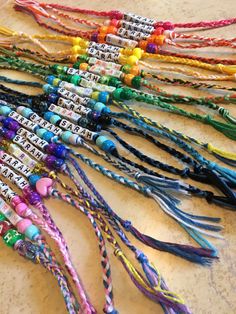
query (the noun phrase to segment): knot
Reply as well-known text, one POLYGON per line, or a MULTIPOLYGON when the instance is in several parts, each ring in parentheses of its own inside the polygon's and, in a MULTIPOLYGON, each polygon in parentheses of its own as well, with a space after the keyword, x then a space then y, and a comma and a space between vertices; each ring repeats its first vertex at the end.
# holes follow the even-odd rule
POLYGON ((181 177, 186 178, 189 176, 190 170, 187 166, 186 168, 184 168, 181 172, 181 177))
POLYGON ((143 263, 147 263, 148 261, 148 260, 145 254, 140 251, 138 251, 136 255, 137 258, 139 262, 143 263))
POLYGON ((132 225, 131 221, 127 220, 126 220, 123 225, 123 227, 124 227, 126 231, 130 231, 130 229, 132 225))
POLYGON ((208 193, 207 191, 207 194, 205 198, 206 199, 208 203, 212 203, 213 201, 214 194, 213 193, 209 191, 208 193))
POLYGON ((199 164, 196 164, 194 167, 194 171, 196 174, 200 174, 202 172, 203 168, 203 166, 199 164))
POLYGON ((211 124, 212 120, 211 116, 209 115, 205 115, 204 118, 204 123, 211 124))
POLYGON ((123 255, 123 253, 120 248, 118 248, 114 251, 114 255, 117 257, 119 257, 123 255))

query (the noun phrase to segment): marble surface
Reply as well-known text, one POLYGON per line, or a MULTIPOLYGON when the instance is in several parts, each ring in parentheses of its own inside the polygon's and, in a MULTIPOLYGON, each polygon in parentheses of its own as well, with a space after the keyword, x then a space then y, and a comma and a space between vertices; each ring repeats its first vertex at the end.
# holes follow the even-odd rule
MULTIPOLYGON (((235 213, 207 203, 201 199, 184 197, 180 208, 190 212, 215 216, 222 218, 224 240, 212 240, 219 250, 219 259, 210 268, 198 266, 166 253, 156 251, 141 244, 131 237, 132 241, 147 254, 149 258, 159 269, 171 289, 181 295, 194 314, 236 314, 235 298, 236 294, 236 238, 235 234, 236 226, 235 213)), ((56 282, 49 273, 42 268, 25 260, 8 248, 0 240, 0 314, 55 314, 65 314, 66 310, 56 282)), ((113 208, 124 218, 131 220, 135 226, 145 233, 162 240, 176 242, 194 244, 191 240, 173 220, 165 215, 153 200, 145 198, 136 192, 115 183, 83 165, 83 167, 98 189, 113 208)), ((85 217, 70 206, 66 206, 57 201, 50 200, 46 203, 53 217, 67 240, 73 261, 95 306, 100 314, 104 303, 104 298, 98 250, 93 231, 85 217)), ((214 1, 194 0, 164 0, 160 1, 152 0, 143 1, 135 0, 74 1, 70 0, 63 3, 89 8, 102 9, 117 9, 163 20, 180 21, 193 21, 229 18, 234 16, 236 12, 236 0, 214 1)), ((113 279, 115 304, 121 314, 143 314, 162 313, 161 308, 144 297, 134 286, 109 248, 113 279)), ((209 126, 154 109, 134 105, 142 112, 160 122, 201 140, 211 142, 224 149, 236 152, 235 143, 209 126)), ((45 32, 29 16, 14 12, 11 1, 0 0, 0 7, 1 11, 0 24, 29 33, 45 32)), ((182 166, 167 155, 139 138, 132 139, 137 147, 147 151, 149 155, 177 166, 182 166)), ((236 25, 205 32, 205 34, 230 38, 235 36, 236 25)), ((184 89, 186 93, 204 96, 205 92, 192 92, 188 89, 184 89)), ((193 112, 199 112, 204 113, 201 108, 185 107, 193 112)), ((180 92, 184 91, 177 88, 169 87, 165 90, 180 92)), ((236 115, 235 105, 229 105, 228 108, 236 115)), ((133 261, 133 255, 126 250, 128 257, 133 261)), ((11 77, 20 76, 11 71, 11 77)), ((19 75, 29 79, 30 76, 19 75)), ((4 72, 0 69, 0 75, 4 72)), ((235 85, 232 81, 229 85, 235 85)), ((202 187, 208 187, 198 184, 202 187)))

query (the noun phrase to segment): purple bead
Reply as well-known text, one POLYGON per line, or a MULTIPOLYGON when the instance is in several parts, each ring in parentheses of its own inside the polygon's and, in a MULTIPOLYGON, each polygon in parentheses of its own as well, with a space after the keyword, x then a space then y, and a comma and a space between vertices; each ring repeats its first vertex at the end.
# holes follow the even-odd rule
POLYGON ((48 154, 54 154, 55 149, 57 148, 57 144, 53 143, 51 143, 47 146, 46 151, 48 154))
POLYGON ((8 130, 5 134, 6 139, 12 140, 15 136, 15 132, 11 130, 8 130))
POLYGON ((38 203, 39 202, 41 202, 41 198, 39 194, 37 192, 33 192, 31 193, 27 196, 28 202, 32 205, 34 205, 38 203))
POLYGON ((146 52, 151 53, 155 53, 157 49, 157 45, 153 43, 148 43, 146 48, 146 52))
POLYGON ((13 131, 18 131, 20 127, 19 123, 17 121, 13 120, 14 121, 10 122, 8 128, 12 130, 13 131))
POLYGON ((46 165, 49 169, 53 169, 54 168, 54 164, 57 158, 55 156, 49 155, 45 158, 45 161, 46 165))
POLYGON ((98 33, 93 33, 91 37, 91 41, 96 42, 98 42, 98 33))

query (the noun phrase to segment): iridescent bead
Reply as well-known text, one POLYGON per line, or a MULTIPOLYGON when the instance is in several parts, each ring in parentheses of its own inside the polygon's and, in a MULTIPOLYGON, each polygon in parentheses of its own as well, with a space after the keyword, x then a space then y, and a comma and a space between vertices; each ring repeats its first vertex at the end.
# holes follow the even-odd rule
POLYGON ((5 134, 6 139, 12 140, 15 136, 16 134, 14 131, 10 130, 8 130, 5 134))
POLYGON ((156 44, 152 43, 148 43, 146 48, 146 52, 151 53, 155 54, 154 53, 156 52, 157 48, 156 44))
POLYGON ((46 148, 46 153, 51 154, 53 154, 57 146, 58 145, 54 143, 50 143, 46 148))
POLYGON ((49 156, 46 156, 45 160, 44 160, 47 167, 51 169, 55 168, 54 167, 54 164, 56 160, 56 157, 52 155, 47 155, 49 156))
POLYGON ((53 154, 59 158, 65 158, 67 154, 67 150, 65 146, 61 144, 57 145, 57 146, 54 152, 55 153, 53 154))
POLYGON ((64 164, 65 163, 63 159, 57 158, 54 163, 54 165, 53 165, 56 170, 60 170, 64 164))
POLYGON ((99 33, 95 32, 91 35, 91 41, 96 42, 98 42, 98 34, 99 33))
POLYGON ((50 103, 54 103, 55 104, 57 102, 58 98, 59 98, 57 94, 50 93, 48 96, 48 102, 50 103))
POLYGON ((37 203, 41 202, 41 198, 39 194, 37 192, 33 192, 31 193, 27 196, 27 198, 28 202, 32 205, 36 205, 37 203))

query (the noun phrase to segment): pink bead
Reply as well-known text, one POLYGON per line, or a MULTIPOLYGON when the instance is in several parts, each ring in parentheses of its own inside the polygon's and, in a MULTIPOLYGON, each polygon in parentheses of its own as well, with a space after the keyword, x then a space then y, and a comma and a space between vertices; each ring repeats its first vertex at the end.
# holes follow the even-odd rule
POLYGON ((19 232, 24 234, 26 229, 33 224, 32 223, 29 219, 22 219, 21 221, 17 223, 17 229, 19 232))
POLYGON ((12 199, 11 203, 14 208, 19 204, 23 202, 22 201, 20 197, 21 196, 16 196, 12 199))
POLYGON ((112 19, 110 22, 110 26, 118 27, 120 22, 120 21, 116 19, 112 19))
POLYGON ((28 207, 26 204, 21 201, 21 203, 16 206, 15 209, 16 213, 21 216, 25 216, 27 211, 28 207))

